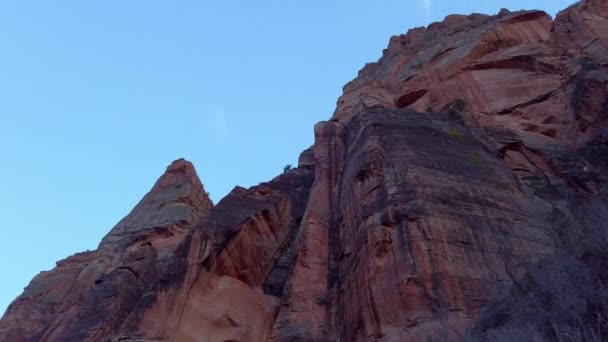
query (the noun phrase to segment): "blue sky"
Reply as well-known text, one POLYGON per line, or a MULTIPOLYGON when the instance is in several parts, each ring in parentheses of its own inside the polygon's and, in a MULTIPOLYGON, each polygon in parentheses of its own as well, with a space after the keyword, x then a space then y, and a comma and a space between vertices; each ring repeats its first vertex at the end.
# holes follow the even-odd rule
POLYGON ((533 2, 517 0, 373 0, 163 1, 146 0, 0 1, 0 193, 0 314, 38 272, 52 268, 56 261, 82 250, 95 248, 103 235, 139 201, 172 160, 182 157, 192 161, 215 203, 236 185, 248 187, 275 177, 287 163, 296 164, 299 153, 313 143, 313 123, 330 118, 343 85, 354 78, 364 64, 378 59, 390 36, 439 20, 449 13, 497 13, 502 6, 513 10, 534 7, 554 14, 574 1, 540 0, 533 2))

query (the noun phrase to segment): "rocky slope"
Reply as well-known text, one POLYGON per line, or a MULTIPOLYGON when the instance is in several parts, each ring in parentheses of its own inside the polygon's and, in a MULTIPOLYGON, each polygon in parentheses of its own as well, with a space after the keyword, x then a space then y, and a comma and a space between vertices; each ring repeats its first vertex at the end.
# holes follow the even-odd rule
POLYGON ((57 268, 37 275, 0 320, 0 341, 388 341, 526 339, 554 340, 568 335, 585 340, 608 338, 608 295, 600 291, 607 280, 608 236, 606 227, 608 200, 604 189, 608 175, 608 0, 584 0, 561 12, 554 20, 542 11, 502 12, 492 17, 480 14, 447 16, 445 20, 392 38, 380 61, 366 65, 345 88, 332 119, 314 126, 315 144, 301 154, 298 167, 250 189, 237 188, 213 207, 191 164, 181 159, 173 163, 133 211, 108 233, 95 251, 77 254, 57 263, 57 268))

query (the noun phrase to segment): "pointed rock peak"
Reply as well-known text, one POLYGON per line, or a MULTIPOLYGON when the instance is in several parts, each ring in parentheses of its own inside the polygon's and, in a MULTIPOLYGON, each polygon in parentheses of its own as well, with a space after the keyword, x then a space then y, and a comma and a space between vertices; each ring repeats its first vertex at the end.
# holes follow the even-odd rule
POLYGON ((194 166, 192 163, 182 158, 180 158, 172 162, 167 168, 163 175, 158 179, 148 195, 158 191, 166 191, 165 188, 172 188, 179 189, 187 185, 190 192, 200 194, 206 201, 211 202, 198 176, 194 166))
POLYGON ((192 197, 197 199, 196 208, 205 211, 214 205, 213 204, 198 176, 195 168, 193 164, 183 158, 174 161, 169 165, 164 173, 157 181, 154 186, 144 199, 158 192, 164 193, 163 198, 170 193, 172 198, 179 200, 185 197, 192 197))
POLYGON ((129 241, 139 234, 144 234, 147 230, 173 226, 189 227, 207 212, 213 205, 199 178, 193 165, 184 159, 178 159, 170 164, 164 173, 156 182, 152 188, 142 199, 129 214, 118 223, 103 240, 102 243, 113 243, 117 241, 122 241, 126 235, 129 241))
POLYGON ((181 158, 172 162, 167 168, 166 172, 169 173, 182 173, 195 172, 193 164, 183 158, 181 158))
POLYGON ((167 167, 164 173, 157 182, 157 184, 160 182, 164 184, 169 183, 177 183, 182 182, 185 180, 192 180, 196 179, 200 183, 198 176, 194 167, 192 163, 182 158, 174 161, 167 167))

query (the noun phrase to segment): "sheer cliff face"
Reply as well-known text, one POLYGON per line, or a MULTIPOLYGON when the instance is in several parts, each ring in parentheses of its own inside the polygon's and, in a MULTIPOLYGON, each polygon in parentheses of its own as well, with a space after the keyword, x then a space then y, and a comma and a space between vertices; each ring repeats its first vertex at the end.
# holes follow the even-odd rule
POLYGON ((386 341, 459 340, 474 326, 484 308, 511 288, 515 279, 561 251, 552 214, 557 209, 570 215, 567 199, 575 197, 584 203, 601 191, 607 178, 604 157, 608 111, 608 0, 586 0, 565 10, 554 20, 538 11, 447 17, 444 21, 392 38, 380 61, 367 65, 344 90, 332 119, 314 126, 315 144, 301 154, 298 167, 250 189, 238 187, 213 207, 190 162, 176 160, 132 212, 113 228, 94 251, 77 254, 57 263, 53 270, 39 274, 10 306, 0 322, 0 341, 208 341, 277 341, 300 340, 386 341))

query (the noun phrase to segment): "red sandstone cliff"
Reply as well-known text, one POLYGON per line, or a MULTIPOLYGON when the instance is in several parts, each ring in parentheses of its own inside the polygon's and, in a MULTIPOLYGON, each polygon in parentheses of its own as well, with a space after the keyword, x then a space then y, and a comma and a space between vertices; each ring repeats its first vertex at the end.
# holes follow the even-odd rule
MULTIPOLYGON (((176 160, 131 213, 109 232, 95 251, 77 254, 59 262, 53 270, 39 274, 10 306, 0 322, 0 341, 402 341, 490 339, 518 322, 514 304, 522 301, 514 289, 529 289, 533 296, 554 299, 538 275, 586 270, 580 279, 591 287, 608 278, 601 270, 608 252, 588 241, 594 226, 605 227, 601 209, 608 202, 603 190, 608 178, 608 35, 608 0, 585 0, 561 12, 554 21, 542 11, 503 12, 493 17, 479 14, 447 16, 445 20, 391 39, 379 62, 368 64, 345 88, 332 119, 314 126, 315 144, 301 154, 298 167, 250 190, 238 187, 213 207, 190 162, 176 160)), ((531 309, 528 320, 539 319, 530 331, 550 340, 563 332, 552 323, 570 324, 570 318, 549 317, 547 323, 531 309)), ((602 313, 607 306, 580 309, 580 315, 602 313)), ((589 299, 565 285, 555 290, 589 299)), ((598 292, 593 299, 607 299, 598 292)), ((578 313, 579 305, 567 310, 578 313)))

